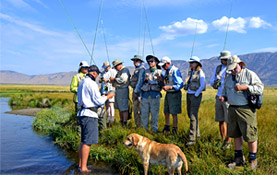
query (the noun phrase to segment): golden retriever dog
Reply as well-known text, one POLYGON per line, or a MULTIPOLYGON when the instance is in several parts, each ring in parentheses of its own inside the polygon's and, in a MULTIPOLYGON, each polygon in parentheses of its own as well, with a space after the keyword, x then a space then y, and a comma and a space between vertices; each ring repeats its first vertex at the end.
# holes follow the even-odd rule
POLYGON ((187 160, 184 154, 181 149, 177 146, 173 144, 164 144, 153 141, 145 137, 138 134, 133 133, 128 136, 126 140, 123 141, 123 144, 129 149, 132 145, 138 152, 142 160, 144 168, 144 174, 147 175, 149 166, 149 163, 167 165, 168 171, 170 175, 174 175, 174 172, 177 167, 178 175, 181 175, 181 171, 182 165, 184 162, 186 172, 188 171, 188 167, 187 160))

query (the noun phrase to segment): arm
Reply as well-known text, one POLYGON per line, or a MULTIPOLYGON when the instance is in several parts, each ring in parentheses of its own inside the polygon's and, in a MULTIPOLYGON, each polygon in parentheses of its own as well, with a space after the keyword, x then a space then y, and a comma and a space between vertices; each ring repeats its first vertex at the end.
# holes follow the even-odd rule
POLYGON ((196 92, 195 95, 197 98, 201 92, 202 94, 202 92, 205 88, 205 76, 202 70, 200 72, 200 86, 196 92))
POLYGON ((114 80, 115 80, 117 84, 125 84, 127 82, 129 77, 127 71, 123 70, 123 72, 119 78, 115 78, 114 80))
POLYGON ((78 79, 78 78, 75 74, 72 79, 70 87, 70 91, 73 93, 77 93, 77 89, 79 84, 78 79))
POLYGON ((145 73, 145 69, 141 69, 139 73, 138 80, 136 87, 134 90, 134 93, 139 94, 141 94, 141 88, 144 82, 145 73))
POLYGON ((174 71, 173 74, 173 79, 174 83, 173 87, 176 91, 180 90, 183 86, 183 82, 181 73, 178 69, 177 71, 174 71))
POLYGON ((213 86, 216 79, 216 71, 217 67, 215 67, 215 70, 214 68, 213 74, 210 81, 210 85, 213 86))

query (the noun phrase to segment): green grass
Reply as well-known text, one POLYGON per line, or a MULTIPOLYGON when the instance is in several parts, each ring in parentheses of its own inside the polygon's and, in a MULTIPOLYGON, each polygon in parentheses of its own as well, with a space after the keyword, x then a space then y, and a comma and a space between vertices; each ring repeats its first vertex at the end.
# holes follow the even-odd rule
MULTIPOLYGON (((199 112, 199 120, 201 139, 197 141, 196 145, 189 148, 185 147, 189 126, 189 119, 186 112, 186 95, 183 91, 182 104, 182 114, 178 115, 178 136, 148 133, 143 129, 134 129, 135 124, 133 119, 130 120, 127 128, 123 128, 118 124, 119 119, 118 110, 116 113, 116 125, 101 132, 99 144, 91 146, 90 159, 97 161, 99 160, 104 161, 109 164, 115 169, 122 174, 143 174, 143 166, 140 157, 134 148, 127 149, 122 143, 125 138, 131 133, 137 133, 159 142, 164 143, 172 143, 177 145, 184 151, 189 163, 189 174, 277 174, 277 139, 276 135, 277 127, 277 121, 276 117, 277 111, 277 88, 265 88, 264 95, 263 106, 258 112, 258 132, 259 136, 258 145, 258 168, 255 173, 246 166, 235 170, 229 170, 226 166, 233 158, 234 148, 226 151, 222 151, 219 144, 220 138, 218 123, 214 121, 214 109, 216 91, 210 88, 204 92, 199 112)), ((57 103, 56 107, 39 112, 32 126, 37 129, 53 137, 55 143, 65 149, 77 152, 80 139, 76 131, 76 118, 73 114, 72 93, 22 93, 22 91, 31 91, 35 88, 37 92, 41 90, 48 91, 44 86, 40 88, 24 86, 22 90, 18 88, 19 93, 8 94, 9 97, 18 96, 17 100, 31 99, 35 100, 46 97, 56 100, 68 99, 68 104, 62 105, 57 103)), ((151 165, 151 169, 149 174, 167 174, 167 170, 165 166, 159 165, 151 165)), ((163 92, 163 97, 161 103, 159 125, 159 130, 163 130, 164 122, 163 107, 165 94, 163 92)), ((247 143, 243 143, 243 153, 248 156, 248 152, 247 143)), ((5 85, 4 92, 10 91, 9 87, 5 85)), ((4 89, 0 86, 1 93, 4 89)), ((53 90, 51 85, 48 90, 53 90)), ((182 172, 185 173, 183 168, 182 172)))

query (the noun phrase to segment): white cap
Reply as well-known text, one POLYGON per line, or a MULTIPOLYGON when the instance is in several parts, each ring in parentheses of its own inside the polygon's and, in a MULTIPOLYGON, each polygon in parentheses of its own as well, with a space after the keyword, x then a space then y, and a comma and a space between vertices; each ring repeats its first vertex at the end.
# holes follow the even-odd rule
POLYGON ((188 61, 189 63, 194 62, 198 62, 202 68, 202 65, 199 58, 196 56, 192 56, 188 61))
POLYGON ((87 67, 88 69, 89 65, 86 61, 82 61, 81 63, 80 61, 78 72, 80 72, 81 68, 86 67, 87 67))
POLYGON ((158 65, 161 66, 162 66, 167 63, 171 63, 171 59, 169 57, 165 56, 166 57, 163 57, 158 65))

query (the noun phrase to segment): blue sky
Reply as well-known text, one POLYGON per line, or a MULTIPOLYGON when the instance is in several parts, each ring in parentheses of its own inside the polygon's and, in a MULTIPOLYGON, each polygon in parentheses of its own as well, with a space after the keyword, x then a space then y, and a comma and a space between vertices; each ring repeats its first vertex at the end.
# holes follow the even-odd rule
MULTIPOLYGON (((167 56, 174 60, 188 60, 191 54, 194 37, 195 41, 193 54, 202 59, 207 59, 213 56, 217 56, 223 49, 227 26, 229 20, 229 30, 226 47, 233 54, 243 54, 255 52, 277 52, 277 15, 276 11, 277 1, 271 0, 187 0, 144 0, 155 55, 160 58, 167 56), (232 10, 230 15, 231 5, 232 10)), ((89 53, 86 49, 58 0, 1 0, 0 6, 1 42, 1 70, 11 70, 30 75, 47 74, 61 72, 76 71, 80 61, 84 60, 90 62, 97 20, 101 0, 61 0, 68 13, 84 41, 89 53)), ((103 0, 101 21, 99 25, 93 57, 96 64, 100 67, 104 61, 108 61, 104 37, 105 35, 110 62, 117 58, 123 61, 125 65, 132 65, 130 59, 134 54, 147 55, 153 53, 144 13, 142 16, 142 0, 103 0)))

